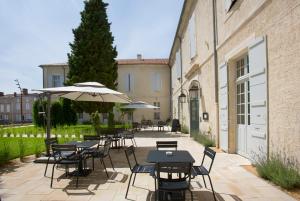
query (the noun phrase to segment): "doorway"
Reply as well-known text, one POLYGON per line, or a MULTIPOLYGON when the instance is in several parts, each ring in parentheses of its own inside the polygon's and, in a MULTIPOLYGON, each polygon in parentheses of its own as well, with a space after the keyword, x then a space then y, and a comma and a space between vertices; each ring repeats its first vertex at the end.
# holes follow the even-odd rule
POLYGON ((200 111, 199 104, 200 99, 199 98, 199 86, 198 81, 193 81, 189 90, 190 106, 190 133, 196 133, 198 134, 200 130, 199 126, 200 120, 199 115, 200 111))

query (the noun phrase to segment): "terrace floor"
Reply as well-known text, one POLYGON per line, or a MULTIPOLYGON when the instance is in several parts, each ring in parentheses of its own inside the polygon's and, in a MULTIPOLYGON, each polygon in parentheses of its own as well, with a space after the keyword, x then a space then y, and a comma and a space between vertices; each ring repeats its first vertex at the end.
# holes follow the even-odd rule
MULTIPOLYGON (((45 164, 36 164, 32 162, 11 164, 5 167, 0 167, 0 194, 2 201, 15 201, 20 200, 24 201, 47 200, 71 200, 92 201, 96 200, 111 201, 117 201, 126 200, 125 195, 130 173, 123 150, 111 150, 112 159, 115 166, 115 171, 111 170, 109 161, 106 162, 110 177, 108 180, 99 161, 95 166, 95 171, 88 176, 79 178, 79 188, 75 187, 76 178, 65 178, 63 169, 56 170, 54 179, 53 188, 50 188, 51 164, 48 169, 47 177, 43 177, 45 164)), ((294 199, 271 184, 246 171, 241 165, 250 165, 248 160, 238 155, 222 153, 217 153, 211 174, 215 190, 219 201, 255 201, 271 200, 274 201, 288 201, 294 199)), ((179 145, 179 149, 188 150, 196 160, 196 164, 200 164, 202 159, 203 147, 186 135, 163 132, 143 131, 136 134, 136 139, 138 147, 136 150, 137 159, 141 163, 145 161, 149 150, 155 149, 155 141, 160 140, 177 140, 179 145)), ((154 199, 154 183, 153 178, 146 174, 139 174, 136 178, 135 186, 131 186, 129 190, 128 200, 149 201, 154 199)), ((204 188, 202 178, 199 177, 192 180, 193 195, 194 200, 205 201, 213 200, 212 192, 204 188)), ((189 193, 187 193, 187 200, 191 199, 189 193)))

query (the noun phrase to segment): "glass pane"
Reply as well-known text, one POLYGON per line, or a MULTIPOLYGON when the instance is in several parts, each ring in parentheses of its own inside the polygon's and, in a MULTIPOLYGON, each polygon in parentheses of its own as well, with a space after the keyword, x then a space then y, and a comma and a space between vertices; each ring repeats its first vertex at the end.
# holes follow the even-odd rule
POLYGON ((248 124, 249 126, 251 122, 250 121, 250 115, 248 115, 248 124))
POLYGON ((241 93, 244 93, 245 90, 244 85, 246 84, 242 83, 241 86, 241 93))
POLYGON ((240 115, 237 115, 237 124, 240 124, 240 115))
POLYGON ((241 68, 241 72, 240 75, 243 76, 244 74, 244 68, 241 68))
POLYGON ((245 104, 242 104, 241 107, 241 114, 245 114, 245 104))
POLYGON ((240 124, 245 124, 245 116, 243 115, 241 115, 240 124))
POLYGON ((241 94, 241 103, 245 103, 245 94, 241 94))
POLYGON ((240 105, 237 105, 237 114, 240 114, 241 109, 240 111, 240 105))
POLYGON ((241 103, 240 102, 240 95, 237 95, 237 104, 241 103))
POLYGON ((241 93, 240 92, 240 85, 237 85, 237 94, 241 93))

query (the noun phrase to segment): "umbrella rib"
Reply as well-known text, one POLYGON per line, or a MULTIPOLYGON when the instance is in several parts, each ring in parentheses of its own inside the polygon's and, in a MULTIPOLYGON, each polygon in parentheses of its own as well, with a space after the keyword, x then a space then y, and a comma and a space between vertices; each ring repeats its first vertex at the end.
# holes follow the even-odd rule
POLYGON ((73 100, 77 101, 84 93, 81 93, 76 99, 73 100))

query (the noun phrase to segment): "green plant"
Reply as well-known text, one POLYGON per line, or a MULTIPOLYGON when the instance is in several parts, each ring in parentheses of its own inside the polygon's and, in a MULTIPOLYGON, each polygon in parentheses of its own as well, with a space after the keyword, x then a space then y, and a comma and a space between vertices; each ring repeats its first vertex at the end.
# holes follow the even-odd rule
POLYGON ((291 189, 295 188, 300 187, 300 174, 298 169, 297 168, 297 163, 295 160, 291 159, 283 159, 279 154, 271 155, 269 159, 264 158, 262 157, 258 157, 256 164, 256 169, 259 175, 263 178, 269 180, 285 189, 291 189))
POLYGON ((187 126, 183 124, 181 127, 181 132, 185 134, 189 134, 189 130, 187 126))
POLYGON ((214 140, 212 140, 209 136, 205 135, 200 132, 199 133, 195 132, 191 132, 193 133, 191 134, 195 141, 199 142, 201 144, 206 147, 211 147, 215 146, 215 144, 214 140))
POLYGON ((22 138, 21 138, 18 143, 19 145, 19 157, 22 159, 25 155, 25 145, 22 138))
POLYGON ((2 164, 8 161, 10 156, 10 151, 8 142, 5 140, 3 140, 3 141, 0 152, 0 164, 2 164))

